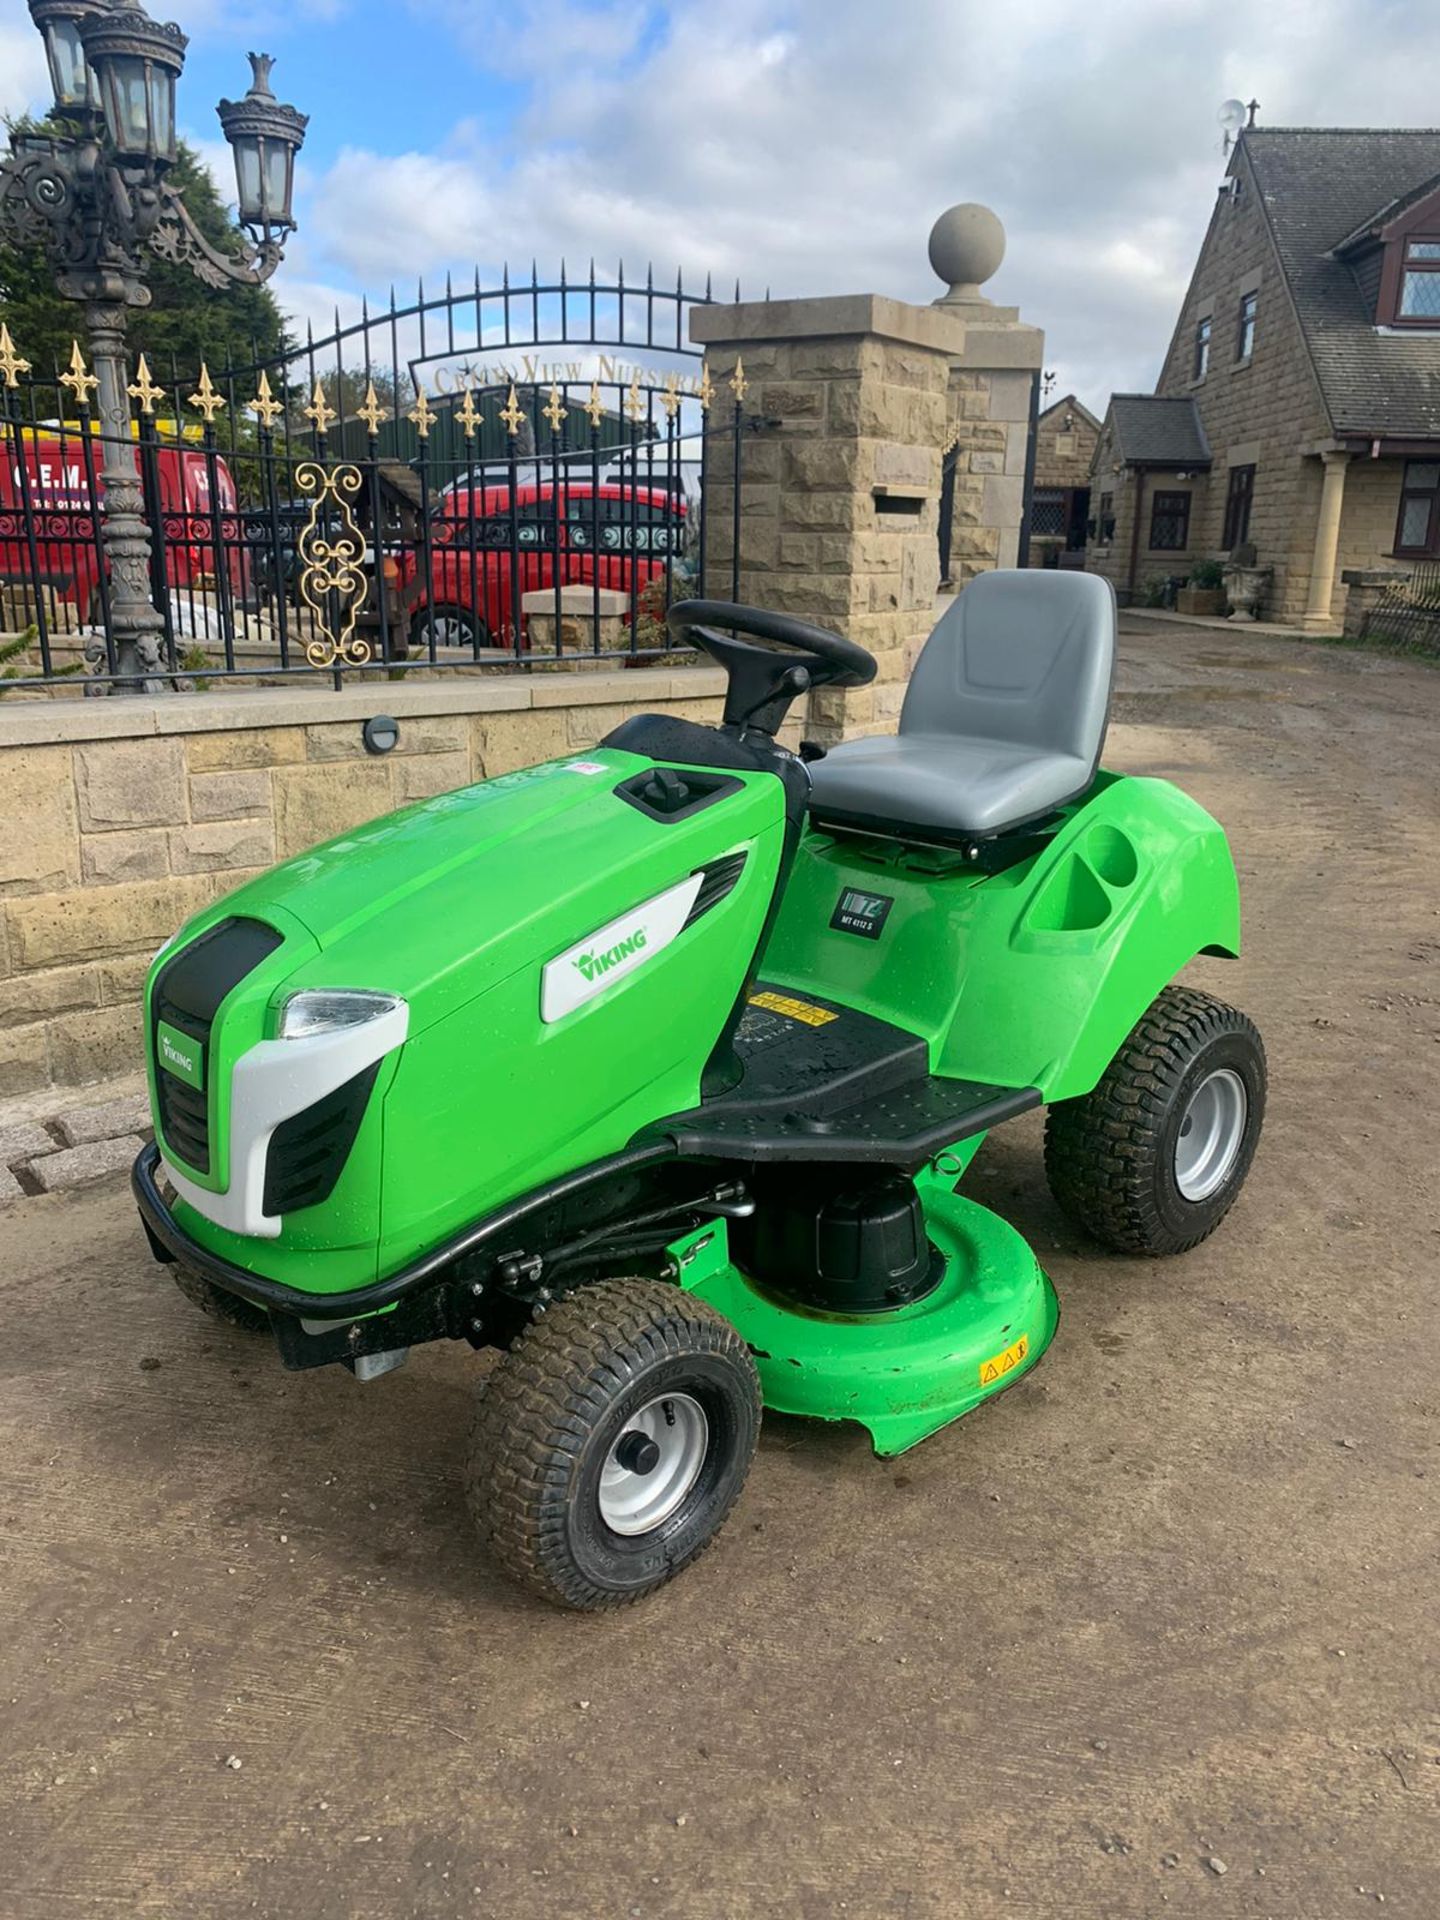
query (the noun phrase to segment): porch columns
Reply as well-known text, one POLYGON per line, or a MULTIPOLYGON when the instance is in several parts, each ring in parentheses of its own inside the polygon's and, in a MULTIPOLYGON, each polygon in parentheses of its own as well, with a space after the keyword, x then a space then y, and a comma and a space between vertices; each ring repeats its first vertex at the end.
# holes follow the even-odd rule
POLYGON ((1325 632, 1334 626, 1331 607, 1335 578, 1347 466, 1350 456, 1346 451, 1332 451, 1322 453, 1324 468, 1322 495, 1317 519, 1306 608, 1300 624, 1307 630, 1325 632))

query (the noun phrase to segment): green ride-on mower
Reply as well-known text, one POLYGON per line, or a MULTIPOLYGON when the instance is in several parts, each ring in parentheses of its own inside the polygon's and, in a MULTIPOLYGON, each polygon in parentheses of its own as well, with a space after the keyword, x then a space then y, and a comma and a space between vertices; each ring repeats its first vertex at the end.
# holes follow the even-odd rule
POLYGON ((1213 1231, 1250 1168, 1265 1104, 1264 1050, 1245 1016, 1174 979, 1195 955, 1238 952, 1237 878, 1221 827, 1174 785, 1101 770, 1116 647, 1114 592, 1097 576, 1036 571, 982 574, 941 617, 914 670, 896 734, 791 755, 775 738, 796 695, 869 682, 876 663, 859 645, 788 616, 694 599, 670 608, 672 634, 708 652, 729 676, 721 726, 654 714, 627 719, 597 747, 410 806, 281 865, 194 918, 155 958, 145 992, 155 1140, 136 1160, 134 1189, 153 1251, 192 1302, 240 1327, 270 1328, 290 1369, 340 1362, 368 1381, 442 1337, 503 1350, 480 1393, 466 1480, 480 1533, 511 1573, 554 1602, 589 1610, 631 1601, 676 1574, 711 1542, 741 1491, 763 1408, 862 1424, 882 1457, 902 1452, 1021 1377, 1055 1335, 1057 1296, 1022 1235, 960 1189, 989 1129, 1047 1103, 1046 1166, 1055 1198, 1079 1225, 1126 1254, 1178 1254, 1213 1231))

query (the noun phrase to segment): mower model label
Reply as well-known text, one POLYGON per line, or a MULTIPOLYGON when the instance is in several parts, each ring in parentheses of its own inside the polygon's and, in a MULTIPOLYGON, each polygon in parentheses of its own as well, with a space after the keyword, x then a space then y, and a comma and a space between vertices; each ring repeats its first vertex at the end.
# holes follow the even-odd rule
POLYGON ((1022 1335, 1016 1342, 980 1364, 979 1371, 979 1383, 982 1387, 994 1384, 1021 1365, 1029 1353, 1028 1336, 1022 1335))
POLYGON ((683 929, 705 876, 698 871, 620 918, 611 921, 549 962, 542 971, 541 1019, 548 1024, 562 1018, 637 969, 676 938, 683 929))
POLYGON ((842 892, 829 922, 830 928, 872 939, 879 938, 889 912, 894 903, 894 897, 848 888, 842 892))
POLYGON ((198 1090, 204 1090, 204 1061, 202 1043, 161 1021, 157 1026, 156 1039, 157 1062, 164 1070, 198 1090))

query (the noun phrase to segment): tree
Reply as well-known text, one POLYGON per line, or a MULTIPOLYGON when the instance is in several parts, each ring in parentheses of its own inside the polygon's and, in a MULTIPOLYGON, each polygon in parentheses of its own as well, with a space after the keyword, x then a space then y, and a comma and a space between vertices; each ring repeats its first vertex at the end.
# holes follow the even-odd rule
MULTIPOLYGON (((156 380, 168 386, 172 365, 190 377, 204 358, 217 373, 229 358, 243 363, 276 358, 286 350, 285 323, 269 287, 232 286, 215 291, 202 285, 185 265, 146 255, 146 269, 152 297, 151 306, 129 310, 128 339, 132 354, 146 353, 156 380)), ((84 348, 82 307, 55 291, 53 261, 41 246, 19 247, 0 240, 0 317, 8 325, 17 350, 31 361, 38 378, 69 361, 72 340, 79 337, 84 348)), ((183 194, 190 215, 212 245, 230 253, 237 251, 242 238, 209 173, 192 150, 182 144, 170 178, 183 194)), ((63 133, 59 127, 24 125, 18 130, 63 133)))

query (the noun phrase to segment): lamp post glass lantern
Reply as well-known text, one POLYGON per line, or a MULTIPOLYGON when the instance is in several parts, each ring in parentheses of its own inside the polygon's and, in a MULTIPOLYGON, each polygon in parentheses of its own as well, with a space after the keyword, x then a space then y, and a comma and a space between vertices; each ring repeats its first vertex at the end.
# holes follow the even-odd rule
POLYGON ((80 29, 81 20, 97 11, 96 0, 28 0, 31 16, 44 41, 56 113, 67 117, 97 113, 100 106, 98 80, 86 56, 80 29))
POLYGON ((175 111, 176 82, 183 67, 188 38, 177 25, 154 22, 134 3, 87 11, 78 29, 86 55, 98 78, 107 136, 116 155, 125 160, 149 160, 167 166, 176 158, 175 111))
POLYGON ((235 154, 241 219, 254 241, 234 251, 217 248, 200 231, 169 175, 177 156, 176 90, 189 39, 177 25, 153 21, 138 0, 27 0, 32 21, 44 40, 53 96, 52 117, 71 123, 68 134, 12 134, 9 153, 0 158, 0 232, 18 244, 47 250, 60 294, 83 305, 94 375, 86 373, 78 348, 70 377, 82 418, 99 436, 106 631, 84 649, 90 666, 116 692, 159 692, 174 684, 176 660, 165 658, 164 623, 151 593, 151 538, 136 466, 127 393, 133 393, 125 337, 127 310, 151 303, 145 263, 151 254, 186 266, 209 288, 264 284, 281 263, 284 236, 292 229, 293 159, 303 141, 307 117, 275 99, 268 82, 271 56, 251 54, 254 81, 243 101, 219 103, 221 124, 235 154))
POLYGON ((239 218, 245 226, 264 235, 293 228, 292 203, 295 156, 303 142, 308 117, 277 101, 268 82, 273 57, 253 52, 249 54, 253 75, 251 88, 240 102, 221 101, 217 111, 225 137, 232 147, 235 159, 239 218))

